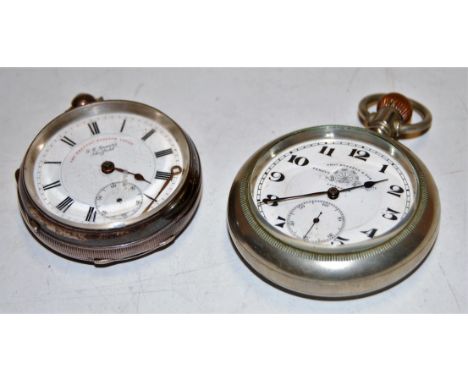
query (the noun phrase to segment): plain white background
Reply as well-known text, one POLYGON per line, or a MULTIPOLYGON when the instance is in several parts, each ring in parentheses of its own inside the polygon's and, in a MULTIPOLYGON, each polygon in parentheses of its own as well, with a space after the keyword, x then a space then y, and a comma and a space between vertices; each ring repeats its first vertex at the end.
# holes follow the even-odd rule
POLYGON ((309 312, 335 313, 344 312, 468 312, 466 238, 466 183, 467 71, 459 69, 259 69, 0 69, 1 98, 0 119, 2 135, 0 151, 2 201, 0 209, 1 254, 0 273, 0 312, 309 312), (438 185, 442 207, 440 235, 430 256, 410 278, 383 293, 357 300, 333 302, 310 300, 285 293, 263 282, 243 265, 231 244, 226 229, 226 201, 233 178, 244 161, 259 147, 278 136, 304 127, 329 123, 359 125, 356 110, 359 100, 368 93, 399 91, 425 104, 433 112, 433 127, 425 136, 404 142, 426 163, 438 185), (176 120, 196 143, 202 160, 204 184, 203 198, 198 213, 187 230, 169 248, 139 260, 106 268, 100 268, 69 261, 52 253, 40 245, 27 231, 18 212, 14 173, 34 135, 53 117, 68 108, 70 100, 80 91, 110 99, 131 99, 155 106, 176 120))

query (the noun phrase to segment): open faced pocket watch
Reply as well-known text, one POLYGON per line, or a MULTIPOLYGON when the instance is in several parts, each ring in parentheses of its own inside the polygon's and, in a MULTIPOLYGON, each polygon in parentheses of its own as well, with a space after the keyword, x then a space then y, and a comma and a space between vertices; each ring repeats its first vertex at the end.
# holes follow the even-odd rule
POLYGON ((376 94, 364 98, 359 105, 359 116, 366 128, 336 125, 327 125, 308 128, 282 136, 258 150, 241 168, 232 185, 228 203, 228 229, 234 244, 247 264, 263 278, 287 290, 303 295, 322 298, 347 298, 368 295, 393 285, 414 271, 428 254, 436 239, 440 216, 440 205, 437 188, 428 169, 413 153, 397 140, 424 134, 431 126, 431 114, 423 105, 396 93, 376 94), (422 118, 419 123, 411 123, 413 109, 422 118), (377 104, 377 112, 370 112, 370 108, 377 104))
POLYGON ((190 221, 199 203, 201 191, 201 170, 199 157, 193 142, 173 120, 159 110, 144 104, 130 101, 96 99, 90 95, 80 94, 72 102, 71 108, 47 124, 34 139, 26 153, 20 168, 16 173, 21 214, 28 228, 40 242, 57 253, 76 260, 102 265, 128 260, 150 253, 171 243, 190 221))

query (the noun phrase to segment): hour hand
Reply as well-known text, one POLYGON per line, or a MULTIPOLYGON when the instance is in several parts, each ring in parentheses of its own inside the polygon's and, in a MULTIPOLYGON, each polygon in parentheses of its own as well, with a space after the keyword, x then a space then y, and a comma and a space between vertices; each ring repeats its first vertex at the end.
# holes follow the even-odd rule
POLYGON ((135 180, 139 181, 143 181, 149 184, 151 184, 152 183, 147 180, 146 180, 142 174, 138 173, 134 173, 124 169, 117 167, 115 167, 114 163, 110 161, 106 161, 101 164, 101 171, 106 174, 109 174, 115 171, 132 175, 134 176, 135 180))
POLYGON ((360 185, 347 188, 339 190, 339 192, 351 191, 352 190, 362 188, 370 188, 374 186, 376 184, 383 182, 388 181, 388 179, 381 179, 383 180, 373 181, 367 181, 360 185))
POLYGON ((115 168, 116 171, 129 174, 134 176, 135 180, 139 181, 143 181, 149 184, 151 184, 151 182, 145 179, 143 175, 139 173, 135 173, 119 168, 115 168))

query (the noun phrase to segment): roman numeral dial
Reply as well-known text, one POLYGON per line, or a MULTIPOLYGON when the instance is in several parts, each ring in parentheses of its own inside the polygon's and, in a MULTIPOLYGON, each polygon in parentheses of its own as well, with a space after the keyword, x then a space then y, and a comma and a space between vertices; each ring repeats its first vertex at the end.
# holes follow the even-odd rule
POLYGON ((157 209, 166 199, 171 198, 183 179, 184 165, 184 150, 179 143, 180 136, 176 137, 172 131, 155 119, 127 112, 94 114, 71 122, 57 129, 55 135, 50 136, 41 148, 34 167, 34 176, 35 190, 41 203, 41 207, 61 219, 81 227, 96 229, 103 224, 109 227, 124 223, 131 219, 136 221, 150 210, 157 209))

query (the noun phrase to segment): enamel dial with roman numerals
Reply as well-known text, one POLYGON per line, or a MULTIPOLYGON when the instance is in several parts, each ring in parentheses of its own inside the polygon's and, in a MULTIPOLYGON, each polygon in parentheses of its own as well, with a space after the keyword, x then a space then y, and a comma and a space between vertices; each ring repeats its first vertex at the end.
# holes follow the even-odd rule
POLYGON ((148 105, 132 101, 98 99, 88 94, 80 94, 72 100, 71 107, 51 121, 39 132, 30 145, 20 167, 15 174, 18 186, 19 207, 24 221, 32 234, 47 247, 66 257, 98 265, 107 265, 136 258, 151 253, 172 243, 190 222, 197 209, 201 195, 201 166, 197 150, 193 142, 177 123, 164 113, 148 105))
POLYGON ((182 180, 179 174, 173 176, 171 172, 175 168, 181 172, 185 165, 180 146, 169 131, 152 119, 129 113, 106 113, 71 122, 56 132, 45 144, 34 164, 34 185, 44 208, 51 214, 70 222, 85 224, 90 227, 108 223, 115 226, 128 219, 141 216, 150 211, 155 210, 169 198, 182 180))
POLYGON ((397 229, 406 221, 415 199, 415 193, 411 178, 403 166, 389 154, 375 146, 350 139, 323 139, 303 142, 283 150, 263 166, 255 182, 252 192, 252 197, 259 212, 268 224, 277 231, 291 238, 298 239, 311 246, 332 247, 348 246, 367 241, 371 241, 397 229))

